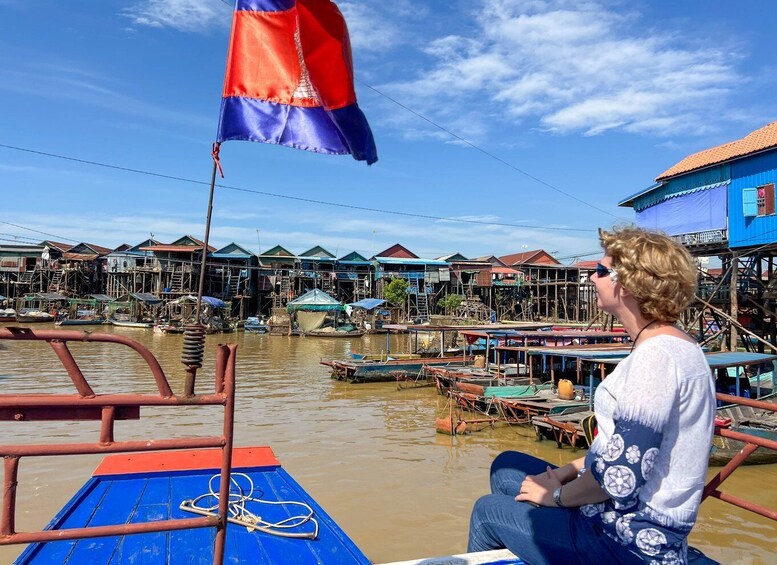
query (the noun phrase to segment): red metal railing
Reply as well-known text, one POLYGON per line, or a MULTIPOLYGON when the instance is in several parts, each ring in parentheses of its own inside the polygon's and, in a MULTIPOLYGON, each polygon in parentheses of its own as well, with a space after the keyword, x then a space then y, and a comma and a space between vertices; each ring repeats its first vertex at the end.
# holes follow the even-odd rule
MULTIPOLYGON (((755 513, 773 520, 777 520, 777 511, 765 507, 755 503, 727 493, 722 492, 719 488, 724 481, 758 448, 777 450, 777 441, 739 432, 720 426, 716 426, 715 434, 724 438, 739 441, 745 444, 741 451, 730 460, 707 484, 704 489, 702 500, 711 496, 728 503, 755 513)), ((772 403, 735 396, 718 393, 716 398, 726 404, 736 404, 773 412, 777 412, 777 406, 772 403)))
MULTIPOLYGON (((149 350, 134 340, 118 335, 59 330, 35 330, 18 327, 0 328, 0 340, 25 341, 45 341, 50 344, 74 384, 77 394, 32 394, 0 395, 0 420, 19 421, 84 420, 101 420, 98 441, 66 444, 0 445, 0 454, 4 459, 2 514, 0 518, 0 545, 6 545, 166 531, 194 528, 213 527, 217 528, 213 562, 219 565, 223 563, 226 535, 228 494, 233 441, 236 345, 218 345, 216 352, 216 374, 214 392, 210 394, 175 396, 159 363, 149 350), (222 449, 219 510, 217 516, 157 521, 153 522, 30 532, 15 532, 16 500, 19 461, 21 457, 188 449, 193 448, 217 448, 222 449), (67 342, 82 342, 117 344, 131 348, 145 360, 158 389, 158 395, 128 394, 95 394, 67 346, 67 342), (114 425, 117 420, 139 419, 141 406, 217 406, 224 406, 223 430, 218 436, 126 441, 114 441, 114 425)), ((187 376, 194 376, 197 368, 187 367, 187 376)), ((193 391, 193 378, 190 384, 193 391)))

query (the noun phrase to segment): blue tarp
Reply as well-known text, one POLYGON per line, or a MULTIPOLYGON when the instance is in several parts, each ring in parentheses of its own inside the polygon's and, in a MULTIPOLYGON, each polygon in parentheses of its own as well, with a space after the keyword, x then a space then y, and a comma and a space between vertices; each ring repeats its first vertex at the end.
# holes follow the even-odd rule
POLYGON ((712 189, 684 194, 678 197, 671 198, 636 213, 636 222, 640 227, 663 231, 669 235, 677 235, 727 228, 727 184, 712 189))
POLYGON ((226 307, 226 303, 218 298, 207 296, 202 296, 202 303, 207 304, 213 308, 222 308, 226 307))
POLYGON ((377 307, 385 303, 385 300, 379 299, 369 298, 371 299, 363 299, 359 301, 349 304, 349 306, 363 308, 367 310, 372 310, 377 307))
POLYGON ((344 308, 340 302, 326 293, 318 289, 313 289, 302 295, 294 300, 290 301, 287 305, 287 311, 291 313, 298 310, 311 311, 320 311, 341 310, 344 308))

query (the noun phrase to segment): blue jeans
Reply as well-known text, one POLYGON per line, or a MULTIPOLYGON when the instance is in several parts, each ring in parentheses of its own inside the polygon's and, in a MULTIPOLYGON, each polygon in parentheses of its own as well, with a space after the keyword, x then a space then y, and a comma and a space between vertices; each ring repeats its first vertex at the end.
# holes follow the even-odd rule
POLYGON ((590 565, 642 563, 641 559, 611 540, 595 527, 594 521, 582 515, 577 508, 537 507, 531 504, 514 500, 520 489, 520 485, 526 476, 544 473, 549 463, 522 453, 510 451, 497 456, 491 466, 491 484, 492 494, 481 497, 476 503, 471 516, 468 548, 470 552, 506 548, 531 565, 581 563, 590 565))

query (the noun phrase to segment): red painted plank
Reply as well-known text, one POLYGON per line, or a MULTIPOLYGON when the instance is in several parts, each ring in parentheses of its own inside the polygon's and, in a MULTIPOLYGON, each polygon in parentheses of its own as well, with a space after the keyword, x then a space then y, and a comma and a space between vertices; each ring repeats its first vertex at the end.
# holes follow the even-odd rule
MULTIPOLYGON (((171 471, 220 469, 221 463, 221 449, 205 449, 203 450, 187 450, 113 455, 105 457, 94 472, 92 476, 163 472, 171 471)), ((242 447, 233 449, 232 464, 233 469, 256 467, 279 467, 280 465, 270 447, 242 447)))

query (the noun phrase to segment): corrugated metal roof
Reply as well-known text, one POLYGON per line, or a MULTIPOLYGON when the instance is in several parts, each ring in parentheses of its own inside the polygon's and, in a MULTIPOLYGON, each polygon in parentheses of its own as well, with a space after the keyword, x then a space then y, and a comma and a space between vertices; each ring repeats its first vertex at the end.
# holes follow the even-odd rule
POLYGON ((656 177, 656 181, 668 178, 716 164, 739 158, 771 148, 777 148, 777 120, 757 130, 738 140, 724 144, 696 153, 685 158, 656 177))
POLYGON ((618 203, 618 206, 627 207, 633 207, 633 201, 638 198, 648 194, 653 191, 663 186, 664 182, 654 183, 654 184, 631 195, 626 198, 618 203))
POLYGON ((100 256, 96 254, 80 253, 71 253, 67 252, 62 255, 65 260, 82 261, 92 261, 97 259, 100 256))
MULTIPOLYGON (((156 252, 160 251, 167 252, 192 252, 192 253, 201 251, 202 247, 190 245, 161 244, 148 247, 141 247, 139 250, 156 252)), ((214 252, 216 251, 215 247, 208 245, 208 252, 214 252)))
POLYGON ((375 257, 376 261, 381 264, 409 264, 420 265, 443 266, 448 266, 447 262, 439 260, 431 260, 416 258, 382 257, 375 257))
POLYGON ((658 203, 688 194, 717 188, 729 185, 731 181, 723 181, 704 185, 668 193, 663 193, 658 190, 651 194, 642 195, 646 198, 641 198, 638 204, 636 202, 631 205, 635 211, 641 211, 658 203))

